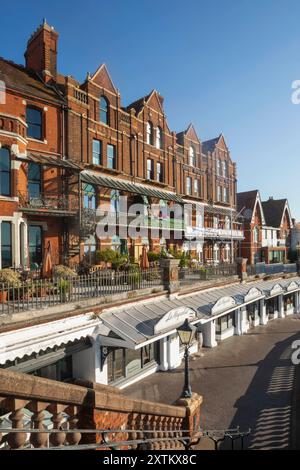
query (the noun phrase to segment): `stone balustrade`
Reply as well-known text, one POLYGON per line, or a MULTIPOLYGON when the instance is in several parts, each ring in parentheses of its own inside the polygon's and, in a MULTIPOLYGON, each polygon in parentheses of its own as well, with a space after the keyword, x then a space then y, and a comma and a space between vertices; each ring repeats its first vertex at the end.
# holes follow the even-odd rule
POLYGON ((201 397, 195 394, 189 401, 181 399, 173 406, 127 398, 116 388, 77 381, 81 385, 63 383, 2 369, 0 369, 0 401, 1 415, 9 415, 12 431, 6 429, 0 437, 0 449, 21 449, 25 447, 38 448, 61 448, 65 446, 84 446, 88 448, 106 449, 113 443, 122 449, 147 449, 151 450, 174 449, 183 449, 199 438, 201 397))

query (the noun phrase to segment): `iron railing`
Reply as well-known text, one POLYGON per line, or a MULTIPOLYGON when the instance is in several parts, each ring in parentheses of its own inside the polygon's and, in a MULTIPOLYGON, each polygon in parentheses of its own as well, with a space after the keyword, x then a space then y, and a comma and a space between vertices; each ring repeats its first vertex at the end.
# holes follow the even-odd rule
POLYGON ((168 429, 160 430, 150 429, 146 430, 118 429, 68 429, 63 423, 59 429, 34 429, 30 427, 18 429, 6 428, 0 429, 3 437, 0 440, 0 450, 6 450, 11 449, 8 443, 8 437, 11 433, 26 435, 26 439, 21 450, 96 450, 94 449, 119 450, 123 449, 130 450, 161 450, 161 448, 172 450, 181 448, 185 450, 189 450, 200 444, 203 437, 207 438, 214 442, 214 450, 220 450, 220 446, 228 441, 231 450, 236 450, 235 444, 239 443, 238 450, 244 450, 244 441, 251 433, 251 429, 243 432, 239 428, 224 430, 209 430, 195 429, 191 434, 190 430, 181 430, 168 429), (35 447, 33 436, 40 433, 43 433, 44 445, 40 447, 35 447), (89 435, 96 436, 98 442, 88 444, 80 443, 81 439, 89 435), (56 434, 60 439, 60 445, 53 445, 56 440, 56 434), (77 436, 78 443, 74 445, 73 434, 77 436))
POLYGON ((50 211, 77 212, 78 210, 78 195, 75 193, 64 194, 60 193, 56 193, 44 191, 39 194, 35 195, 30 195, 27 191, 25 192, 19 191, 18 194, 19 200, 19 204, 20 208, 27 210, 35 211, 44 210, 50 211))
POLYGON ((97 271, 91 275, 51 279, 31 279, 20 282, 14 285, 8 284, 0 284, 0 314, 7 314, 24 311, 41 309, 65 303, 76 302, 87 299, 98 298, 115 294, 159 286, 163 284, 162 270, 158 267, 144 270, 139 269, 132 271, 97 271))
POLYGON ((269 264, 262 262, 263 263, 258 263, 254 265, 248 265, 247 268, 247 274, 250 275, 259 275, 263 274, 267 275, 278 274, 291 273, 295 273, 297 272, 297 268, 296 263, 284 264, 283 263, 269 264))
POLYGON ((181 268, 179 275, 179 280, 182 285, 187 284, 191 284, 195 282, 215 279, 224 277, 237 276, 237 266, 234 262, 233 264, 222 264, 214 266, 210 266, 191 268, 181 268))

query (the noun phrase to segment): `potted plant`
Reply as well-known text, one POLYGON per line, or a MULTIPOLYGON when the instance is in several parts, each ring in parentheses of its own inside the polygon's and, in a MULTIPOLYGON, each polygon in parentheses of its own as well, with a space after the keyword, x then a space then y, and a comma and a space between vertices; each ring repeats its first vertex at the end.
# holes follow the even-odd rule
POLYGON ((8 291, 11 291, 11 288, 17 288, 21 286, 20 275, 18 272, 12 269, 7 268, 5 269, 0 270, 0 303, 4 303, 7 302, 8 296, 8 291))
POLYGON ((68 302, 70 299, 71 289, 72 289, 70 281, 66 279, 60 278, 57 284, 60 296, 60 302, 63 303, 68 302))

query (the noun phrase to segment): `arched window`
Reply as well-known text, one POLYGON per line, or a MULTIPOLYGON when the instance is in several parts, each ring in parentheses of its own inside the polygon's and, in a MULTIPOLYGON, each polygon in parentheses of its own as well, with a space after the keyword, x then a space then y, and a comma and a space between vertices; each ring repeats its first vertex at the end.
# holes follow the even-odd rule
POLYGON ((153 125, 150 121, 148 122, 147 123, 147 144, 153 145, 153 125))
POLYGON ((94 187, 94 186, 87 184, 83 186, 83 205, 84 209, 96 209, 96 191, 94 187))
POLYGON ((158 149, 162 149, 162 131, 161 127, 158 126, 156 132, 156 148, 158 149))
POLYGON ((108 125, 109 123, 109 103, 107 99, 103 96, 101 96, 100 99, 100 122, 101 122, 108 125))
POLYGON ((196 163, 195 158, 195 151, 193 147, 191 146, 190 145, 189 152, 189 165, 194 166, 195 166, 196 163))
POLYGON ((1 146, 0 151, 0 194, 3 196, 10 196, 11 194, 11 164, 10 151, 6 148, 1 146))

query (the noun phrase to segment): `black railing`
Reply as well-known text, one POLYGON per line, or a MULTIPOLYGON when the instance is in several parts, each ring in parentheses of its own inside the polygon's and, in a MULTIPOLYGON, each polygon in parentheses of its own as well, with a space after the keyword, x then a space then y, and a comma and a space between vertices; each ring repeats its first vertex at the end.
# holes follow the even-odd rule
MULTIPOLYGON (((242 433, 239 427, 231 430, 220 430, 205 431, 197 428, 192 434, 189 430, 162 429, 158 431, 154 429, 144 430, 120 429, 68 429, 63 423, 60 429, 47 429, 44 427, 42 431, 43 435, 47 437, 45 445, 37 450, 82 450, 103 449, 112 450, 129 449, 138 450, 177 449, 181 447, 186 450, 192 449, 199 445, 204 437, 213 441, 214 445, 214 450, 219 450, 221 444, 229 440, 231 451, 236 449, 235 443, 239 442, 238 450, 244 450, 244 439, 251 434, 251 429, 242 433), (97 443, 85 444, 80 443, 81 437, 89 435, 97 436, 97 443), (51 436, 59 435, 59 437, 62 441, 59 447, 51 444, 51 436), (69 441, 73 441, 67 437, 75 434, 79 437, 79 442, 73 446, 69 441)), ((21 450, 35 450, 36 448, 32 443, 32 435, 41 433, 41 429, 34 429, 30 427, 20 429, 14 428, 12 433, 24 435, 26 432, 27 438, 21 450)), ((10 449, 7 438, 12 432, 12 428, 0 428, 3 437, 0 443, 0 450, 6 450, 10 449)))
POLYGON ((40 210, 57 211, 74 212, 78 211, 78 196, 74 193, 64 194, 60 193, 46 192, 46 191, 36 195, 31 195, 27 192, 23 192, 19 191, 18 194, 19 200, 19 204, 20 208, 35 211, 40 210))
POLYGON ((269 275, 289 273, 295 273, 297 272, 297 268, 296 263, 286 264, 281 263, 271 264, 267 264, 263 262, 262 263, 258 263, 254 265, 251 265, 247 266, 247 274, 250 275, 269 275))
POLYGON ((7 314, 30 310, 36 310, 46 308, 60 304, 69 303, 94 298, 98 298, 115 294, 159 286, 163 285, 162 271, 159 267, 146 270, 139 269, 132 271, 96 271, 93 275, 71 277, 56 279, 29 279, 18 283, 14 285, 8 284, 0 284, 0 314, 7 314))
POLYGON ((181 268, 179 275, 179 280, 182 285, 187 284, 191 284, 195 282, 201 281, 210 280, 226 277, 237 276, 237 264, 221 264, 216 266, 210 266, 191 268, 181 268))

